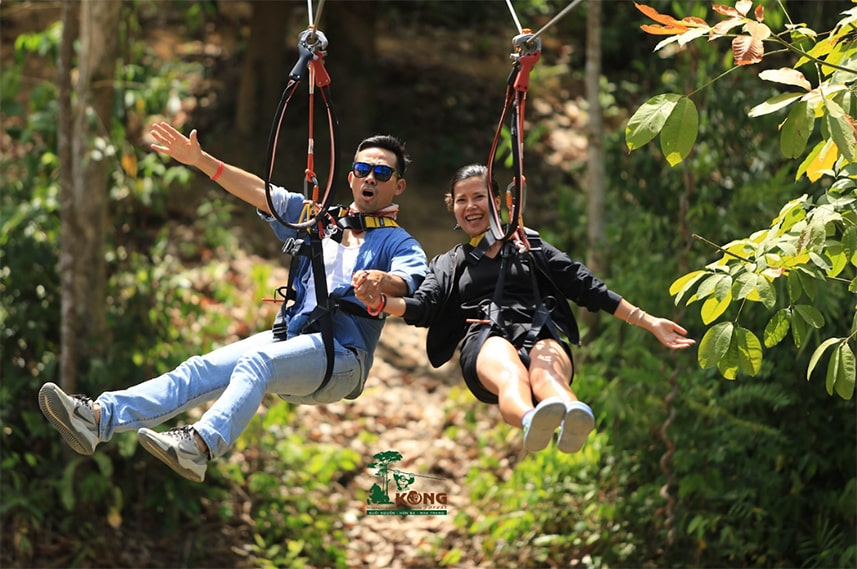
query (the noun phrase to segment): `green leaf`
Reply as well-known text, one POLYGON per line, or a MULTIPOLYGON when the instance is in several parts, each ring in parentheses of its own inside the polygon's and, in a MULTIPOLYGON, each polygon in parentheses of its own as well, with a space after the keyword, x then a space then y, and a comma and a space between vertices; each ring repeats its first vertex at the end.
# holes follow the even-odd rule
POLYGON ((675 305, 677 306, 686 292, 700 279, 707 274, 708 271, 698 270, 687 274, 675 280, 671 285, 669 289, 669 293, 671 296, 675 296, 675 305))
POLYGON ((807 197, 805 193, 803 196, 791 200, 785 205, 781 209, 778 215, 772 223, 772 227, 779 224, 778 236, 788 231, 797 223, 806 218, 806 211, 803 206, 807 197))
POLYGON ((697 110, 693 101, 686 97, 682 97, 676 104, 673 110, 668 117, 662 129, 660 136, 661 149, 666 159, 671 166, 675 166, 687 157, 692 149, 698 134, 699 119, 697 110))
POLYGON ((839 347, 837 351, 839 362, 837 374, 835 380, 834 388, 836 393, 844 400, 851 400, 855 390, 855 374, 857 374, 857 363, 855 363, 855 355, 847 343, 843 342, 839 347))
POLYGON ((848 253, 850 263, 856 267, 857 267, 857 225, 853 225, 842 233, 842 245, 848 253))
POLYGON ((764 344, 766 348, 770 348, 776 345, 782 341, 789 331, 790 319, 790 312, 786 309, 781 309, 775 313, 766 326, 764 333, 764 344))
POLYGON ((646 101, 634 114, 630 119, 625 131, 627 148, 631 151, 640 148, 648 143, 658 135, 678 102, 684 96, 672 93, 668 93, 655 96, 646 101))
POLYGON ((787 106, 804 95, 801 93, 784 93, 775 96, 756 106, 751 109, 747 115, 752 118, 765 115, 779 110, 787 106))
POLYGON ((795 181, 799 180, 803 175, 807 173, 818 157, 826 145, 826 140, 819 141, 799 166, 795 176, 795 181))
POLYGON ((728 350, 730 345, 734 326, 731 322, 724 322, 714 326, 707 331, 701 340, 698 351, 698 359, 700 366, 704 369, 715 366, 728 350))
POLYGON ((806 377, 807 381, 811 381, 811 375, 815 367, 825 351, 832 345, 842 340, 838 338, 829 338, 818 346, 812 355, 809 363, 807 369, 806 377))
POLYGON ((827 253, 830 260, 831 268, 827 272, 827 276, 833 278, 838 276, 848 265, 848 257, 843 247, 839 247, 837 252, 835 247, 828 247, 827 253))
POLYGON ((819 310, 811 305, 799 304, 794 306, 795 312, 811 326, 817 329, 823 327, 825 322, 823 316, 819 310))
POLYGON ((751 273, 747 272, 740 275, 735 279, 732 288, 732 292, 734 299, 739 300, 745 298, 756 288, 757 276, 755 273, 751 273))
POLYGON ((794 343, 797 348, 801 347, 806 339, 807 333, 807 325, 804 319, 796 316, 798 315, 793 310, 791 321, 791 330, 794 343))
POLYGON ((834 391, 834 387, 839 373, 840 361, 840 355, 838 350, 835 350, 828 364, 825 386, 829 395, 833 395, 834 391))
POLYGON ((850 162, 854 160, 855 152, 855 145, 857 145, 857 139, 855 139, 854 131, 847 119, 844 111, 838 104, 828 99, 825 104, 829 111, 824 120, 829 132, 841 155, 843 156, 850 162))
POLYGON ((756 375, 760 369, 763 358, 763 354, 761 344, 757 336, 747 329, 739 326, 735 331, 734 340, 737 351, 739 369, 752 377, 756 375))
POLYGON ((736 379, 740 364, 737 343, 735 342, 734 337, 727 351, 718 362, 717 366, 719 371, 726 379, 731 380, 736 379))
POLYGON ((696 292, 696 297, 699 299, 705 298, 713 293, 718 289, 718 285, 726 280, 731 288, 731 277, 721 273, 717 274, 713 274, 707 279, 703 280, 696 292))
POLYGON ((813 276, 801 270, 796 271, 802 288, 809 298, 810 300, 814 300, 817 292, 817 279, 813 276))
POLYGON ((704 324, 708 325, 724 313, 731 303, 732 299, 731 293, 728 293, 721 301, 715 296, 707 299, 703 304, 700 313, 704 324))
POLYGON ((848 253, 849 257, 849 261, 852 265, 857 266, 857 225, 853 225, 843 232, 841 243, 848 253))
POLYGON ((777 297, 775 289, 768 279, 761 275, 759 275, 757 281, 757 285, 756 289, 763 305, 769 310, 772 310, 776 304, 777 297))
POLYGON ((802 155, 806 148, 806 145, 813 128, 814 114, 805 101, 799 101, 792 109, 782 125, 780 135, 780 146, 782 154, 787 158, 796 158, 802 155))
POLYGON ((789 271, 787 278, 787 287, 791 303, 797 302, 801 297, 803 293, 802 281, 799 275, 799 271, 789 271))

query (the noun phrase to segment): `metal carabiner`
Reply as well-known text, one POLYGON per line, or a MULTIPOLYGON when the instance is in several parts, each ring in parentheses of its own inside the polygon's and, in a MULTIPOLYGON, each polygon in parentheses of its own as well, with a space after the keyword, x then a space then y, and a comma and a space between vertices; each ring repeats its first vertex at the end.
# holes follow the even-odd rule
POLYGON ((518 72, 515 75, 513 86, 516 91, 521 92, 528 92, 530 72, 536 63, 540 59, 541 51, 541 39, 534 36, 529 28, 525 28, 522 33, 514 37, 512 41, 515 51, 509 56, 518 72))
POLYGON ((324 56, 328 45, 328 41, 325 35, 320 31, 313 28, 309 28, 300 33, 297 46, 299 54, 298 60, 289 74, 290 79, 297 81, 302 81, 308 65, 310 61, 324 56))

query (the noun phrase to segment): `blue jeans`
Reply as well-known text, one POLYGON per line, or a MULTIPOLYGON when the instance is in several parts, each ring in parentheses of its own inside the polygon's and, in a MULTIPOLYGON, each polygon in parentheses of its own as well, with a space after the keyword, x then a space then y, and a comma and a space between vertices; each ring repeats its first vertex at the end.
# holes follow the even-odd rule
POLYGON ((283 341, 275 341, 270 330, 202 355, 191 357, 172 371, 124 390, 103 393, 97 400, 101 407, 99 439, 106 442, 115 433, 158 425, 181 413, 208 401, 215 401, 193 427, 206 443, 212 458, 222 456, 251 421, 266 393, 274 393, 291 402, 305 404, 323 404, 337 401, 347 396, 355 397, 361 392, 368 370, 364 370, 367 354, 356 353, 334 341, 335 360, 333 373, 327 385, 319 391, 326 369, 326 357, 321 335, 317 333, 302 335, 283 341))

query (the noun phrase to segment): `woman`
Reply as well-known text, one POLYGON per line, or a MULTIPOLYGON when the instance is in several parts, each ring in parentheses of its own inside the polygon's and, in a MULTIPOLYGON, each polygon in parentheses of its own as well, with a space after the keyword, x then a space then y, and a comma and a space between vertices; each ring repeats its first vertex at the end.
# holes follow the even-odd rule
MULTIPOLYGON (((558 450, 569 453, 580 451, 595 423, 591 407, 579 401, 570 386, 574 371, 569 343, 579 343, 579 333, 566 299, 593 311, 602 310, 654 334, 662 344, 672 349, 683 349, 695 343, 683 328, 670 320, 651 316, 609 289, 586 268, 527 230, 531 250, 521 253, 510 243, 494 241, 489 230, 489 197, 486 166, 476 164, 463 167, 454 175, 446 201, 460 227, 470 238, 470 243, 460 244, 431 260, 427 277, 412 297, 361 297, 360 286, 366 275, 358 271, 352 280, 358 299, 367 304, 371 313, 383 312, 404 318, 408 324, 428 327, 427 352, 432 365, 439 366, 449 360, 462 338, 460 364, 466 384, 479 401, 498 405, 505 422, 524 430, 524 448, 530 452, 542 450, 548 445, 559 426, 558 450)), ((498 196, 496 181, 491 182, 498 196)))

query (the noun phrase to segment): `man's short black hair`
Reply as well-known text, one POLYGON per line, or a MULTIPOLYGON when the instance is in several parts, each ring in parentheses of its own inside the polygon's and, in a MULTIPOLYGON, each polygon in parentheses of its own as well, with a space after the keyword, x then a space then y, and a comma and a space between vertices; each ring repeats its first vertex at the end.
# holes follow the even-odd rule
POLYGON ((396 156, 396 163, 395 167, 399 177, 403 177, 407 168, 411 161, 407 153, 404 142, 393 136, 379 134, 364 139, 358 146, 355 155, 363 150, 371 148, 378 148, 390 151, 396 156))

